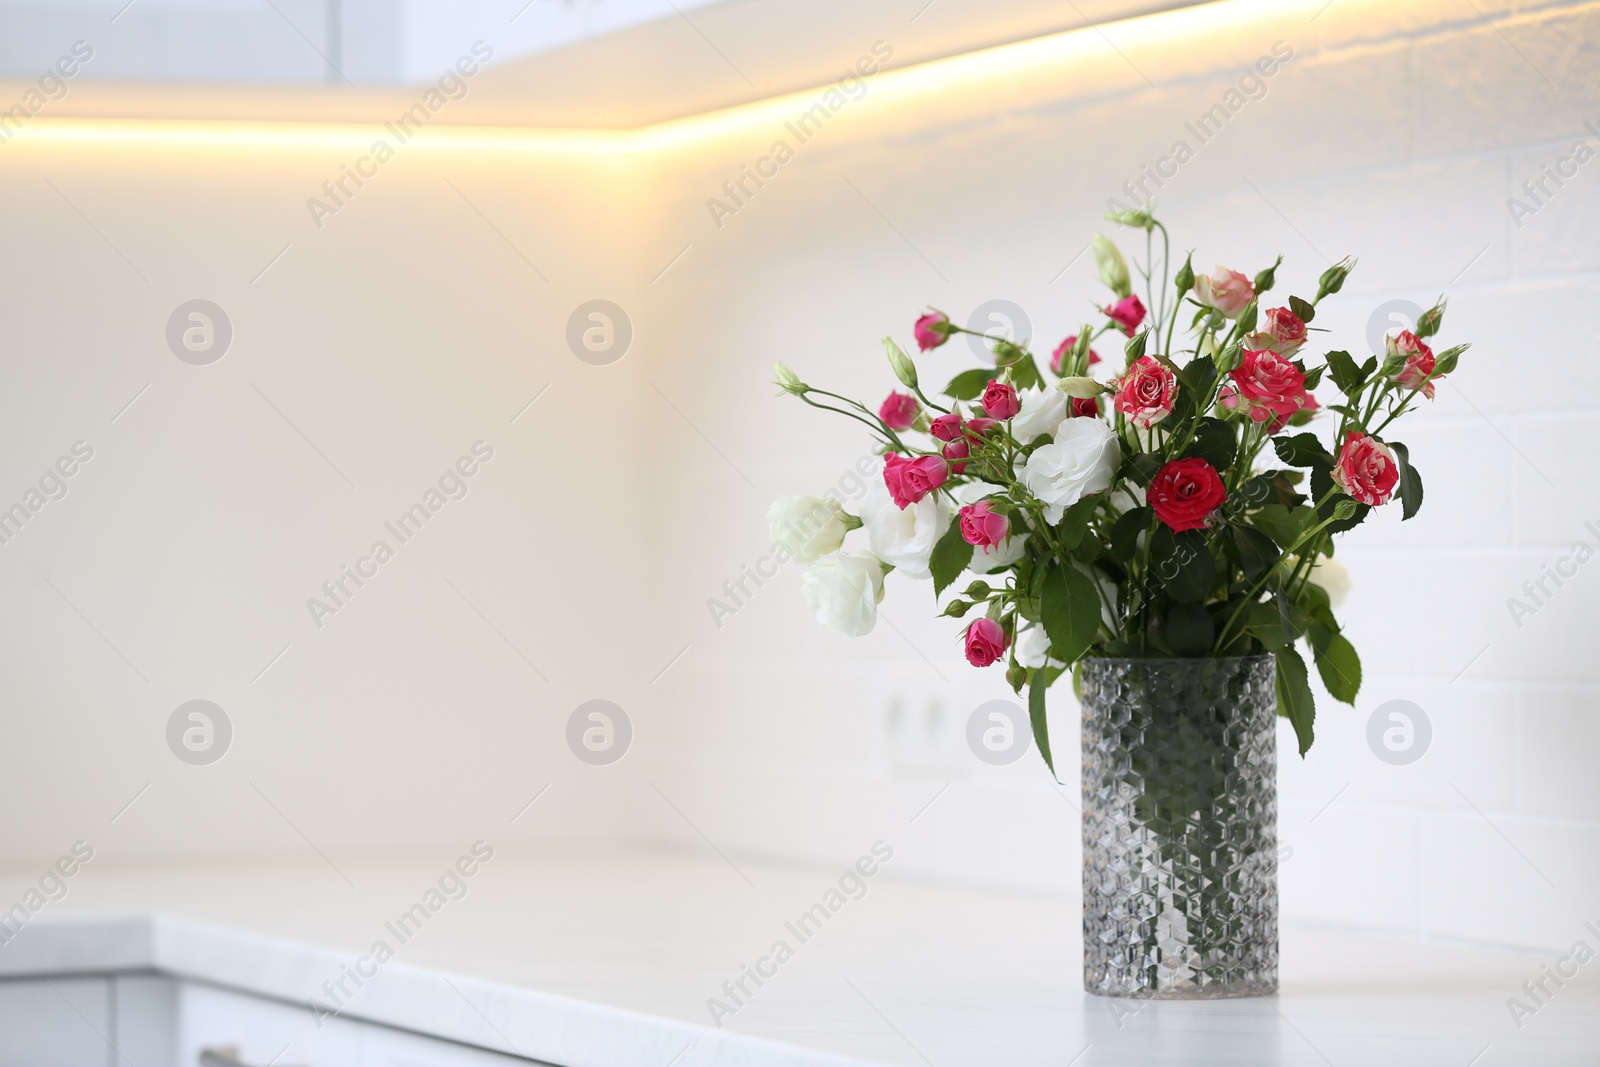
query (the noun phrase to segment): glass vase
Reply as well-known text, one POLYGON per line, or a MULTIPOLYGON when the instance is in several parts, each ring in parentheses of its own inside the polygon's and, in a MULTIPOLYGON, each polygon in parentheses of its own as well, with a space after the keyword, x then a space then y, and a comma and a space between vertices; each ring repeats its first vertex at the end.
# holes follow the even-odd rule
POLYGON ((1225 998, 1272 994, 1278 986, 1275 694, 1272 656, 1216 659, 1085 659, 1081 670, 1084 989, 1099 995, 1167 999, 1225 998))

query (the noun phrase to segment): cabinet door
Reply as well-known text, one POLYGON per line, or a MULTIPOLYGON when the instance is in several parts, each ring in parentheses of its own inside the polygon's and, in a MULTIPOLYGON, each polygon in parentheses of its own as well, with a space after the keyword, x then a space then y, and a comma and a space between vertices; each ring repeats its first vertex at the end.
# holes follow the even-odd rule
POLYGON ((316 1018, 308 1006, 282 1003, 187 981, 178 990, 177 1067, 203 1067, 225 1067, 361 1067, 361 1024, 341 1018, 316 1018))
POLYGON ((109 1067, 116 1057, 110 1045, 111 1031, 109 984, 104 977, 83 978, 17 979, 0 980, 0 1067, 109 1067))
POLYGON ((554 1067, 542 1062, 400 1031, 380 1025, 367 1024, 363 1038, 364 1067, 554 1067))

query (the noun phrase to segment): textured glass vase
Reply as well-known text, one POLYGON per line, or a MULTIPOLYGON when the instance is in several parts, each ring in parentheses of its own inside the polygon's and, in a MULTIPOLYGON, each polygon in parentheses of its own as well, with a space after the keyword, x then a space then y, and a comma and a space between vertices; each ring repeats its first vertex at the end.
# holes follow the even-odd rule
POLYGON ((1278 984, 1275 698, 1272 656, 1218 659, 1085 659, 1081 673, 1083 835, 1084 989, 1100 995, 1171 999, 1239 997, 1274 993, 1278 984))

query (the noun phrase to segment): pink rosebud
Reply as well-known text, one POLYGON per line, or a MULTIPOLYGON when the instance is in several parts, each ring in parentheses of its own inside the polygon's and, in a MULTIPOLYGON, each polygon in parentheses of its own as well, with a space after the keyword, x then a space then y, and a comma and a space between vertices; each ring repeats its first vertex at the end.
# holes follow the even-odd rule
POLYGON ((1098 417, 1101 412, 1100 404, 1098 398, 1075 398, 1070 398, 1069 418, 1086 417, 1098 417))
POLYGON ((1014 387, 994 380, 990 380, 981 398, 981 404, 987 414, 993 418, 1001 421, 1012 418, 1020 409, 1020 404, 1014 387))
MULTIPOLYGON (((1077 334, 1065 339, 1052 353, 1050 363, 1052 371, 1059 375, 1062 373, 1062 363, 1064 359, 1074 348, 1077 342, 1077 334)), ((1101 362, 1101 357, 1090 347, 1088 363, 1091 367, 1101 362)))
POLYGON ((1225 389, 1231 402, 1226 406, 1237 406, 1257 422, 1275 422, 1279 424, 1298 411, 1315 409, 1305 388, 1305 375, 1294 364, 1271 350, 1242 349, 1240 366, 1230 372, 1230 381, 1225 389))
POLYGON ((1219 266, 1208 276, 1202 276, 1195 279, 1194 292, 1199 304, 1216 309, 1229 319, 1236 318, 1255 297, 1253 284, 1249 278, 1238 272, 1219 266))
POLYGON ((885 455, 884 481, 896 505, 902 510, 911 504, 919 501, 946 481, 950 472, 949 463, 939 456, 920 456, 909 459, 893 452, 885 455))
POLYGON ((978 417, 966 421, 963 431, 964 436, 971 440, 976 441, 985 436, 998 427, 999 423, 995 419, 978 417))
POLYGON ((1428 380, 1435 367, 1435 355, 1427 344, 1410 331, 1401 331, 1398 335, 1387 339, 1387 352, 1389 356, 1405 355, 1406 359, 1403 367, 1394 377, 1394 381, 1406 388, 1415 390, 1420 387, 1427 398, 1431 399, 1436 395, 1433 382, 1441 379, 1428 380))
POLYGON ((1009 521, 1007 517, 994 511, 987 500, 960 508, 959 519, 963 538, 967 543, 982 548, 986 554, 991 547, 999 545, 1009 534, 1009 521))
POLYGON ((1307 331, 1304 321, 1287 308, 1274 308, 1266 311, 1262 317, 1259 332, 1251 335, 1252 339, 1286 357, 1291 356, 1300 349, 1307 339, 1307 331))
POLYGON ((950 325, 948 317, 941 312, 932 312, 917 319, 914 325, 914 337, 921 351, 927 351, 943 345, 950 336, 950 325))
POLYGON ((881 420, 892 429, 898 431, 909 429, 915 422, 920 412, 920 406, 914 397, 900 392, 891 392, 881 405, 878 413, 881 420))
POLYGON ((1354 499, 1360 503, 1379 507, 1390 500, 1399 477, 1398 463, 1392 450, 1374 438, 1352 430, 1348 434, 1331 475, 1332 480, 1354 499))
POLYGON ((1121 326, 1125 334, 1131 337, 1145 318, 1146 308, 1135 294, 1122 299, 1115 304, 1103 309, 1104 314, 1121 326))
POLYGON ((1174 407, 1177 385, 1175 376, 1169 369, 1152 356, 1146 355, 1134 361, 1118 382, 1113 406, 1117 412, 1127 415, 1131 422, 1146 429, 1170 415, 1174 407))
POLYGON ((942 441, 952 441, 959 437, 962 431, 963 421, 958 414, 951 413, 938 416, 932 420, 929 432, 935 438, 942 441))
POLYGON ((994 620, 984 617, 976 620, 968 627, 965 636, 965 653, 969 663, 977 667, 986 667, 1004 657, 1009 642, 1004 629, 994 620))
POLYGON ((949 441, 942 450, 942 456, 951 463, 951 474, 963 474, 968 466, 966 460, 970 457, 970 446, 967 440, 963 439, 949 441))

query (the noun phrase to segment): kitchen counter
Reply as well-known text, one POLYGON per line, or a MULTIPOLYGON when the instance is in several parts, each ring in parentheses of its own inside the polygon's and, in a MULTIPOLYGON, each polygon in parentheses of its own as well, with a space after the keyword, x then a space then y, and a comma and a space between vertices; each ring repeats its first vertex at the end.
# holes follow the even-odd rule
MULTIPOLYGON (((1591 962, 1518 1021, 1507 1006, 1556 956, 1404 941, 1289 923, 1282 932, 1282 992, 1270 998, 1206 1002, 1134 1002, 1086 996, 1081 990, 1077 899, 898 882, 866 849, 857 875, 666 851, 471 854, 454 856, 121 866, 99 859, 84 866, 0 952, 0 975, 8 978, 150 972, 294 1005, 309 1015, 360 1020, 565 1067, 890 1064, 932 1067, 1175 1065, 1591 1065, 1600 1060, 1600 963, 1591 962)), ((23 898, 37 873, 0 873, 0 908, 23 898)))

